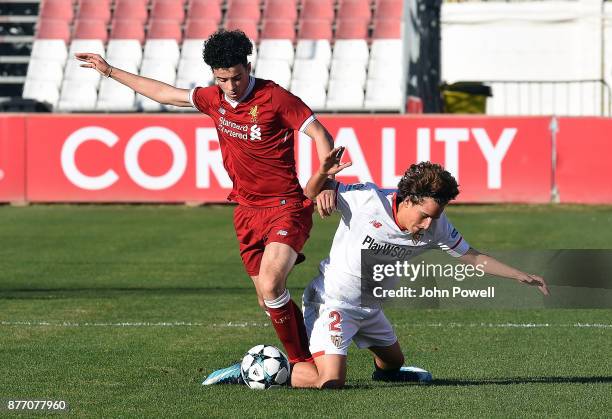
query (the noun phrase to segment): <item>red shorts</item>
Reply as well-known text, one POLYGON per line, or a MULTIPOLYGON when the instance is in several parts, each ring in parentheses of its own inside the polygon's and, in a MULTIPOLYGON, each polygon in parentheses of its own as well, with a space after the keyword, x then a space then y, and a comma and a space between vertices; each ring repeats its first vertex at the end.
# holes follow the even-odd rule
POLYGON ((251 276, 259 275, 260 266, 265 246, 271 242, 286 243, 298 253, 296 264, 304 260, 304 256, 300 253, 309 235, 312 225, 312 216, 314 208, 313 202, 307 199, 303 201, 294 201, 275 207, 249 207, 238 205, 234 212, 234 225, 239 244, 240 254, 247 273, 251 276))

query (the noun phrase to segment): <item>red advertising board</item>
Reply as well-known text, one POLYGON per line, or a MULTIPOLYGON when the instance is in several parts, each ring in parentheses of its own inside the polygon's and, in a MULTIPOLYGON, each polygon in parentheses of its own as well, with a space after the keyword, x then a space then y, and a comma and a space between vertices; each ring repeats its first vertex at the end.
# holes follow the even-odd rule
POLYGON ((0 118, 0 202, 19 202, 25 200, 25 133, 24 129, 25 123, 25 117, 17 115, 5 115, 0 118))
MULTIPOLYGON (((222 168, 216 133, 209 118, 201 115, 110 116, 104 115, 62 116, 31 116, 27 120, 27 198, 31 201, 100 202, 118 201, 139 202, 224 202, 232 183, 222 168)), ((434 117, 386 116, 321 116, 321 120, 335 138, 337 144, 347 146, 347 157, 354 165, 338 176, 344 182, 371 181, 388 188, 394 187, 405 169, 412 163, 423 159, 441 163, 457 177, 461 188, 460 202, 549 202, 552 180, 549 118, 434 117)), ((301 134, 296 142, 296 158, 300 180, 304 183, 318 164, 313 142, 301 134)))
POLYGON ((559 118, 557 141, 557 151, 556 182, 560 202, 567 203, 612 203, 612 183, 609 178, 612 165, 612 119, 606 118, 559 118))

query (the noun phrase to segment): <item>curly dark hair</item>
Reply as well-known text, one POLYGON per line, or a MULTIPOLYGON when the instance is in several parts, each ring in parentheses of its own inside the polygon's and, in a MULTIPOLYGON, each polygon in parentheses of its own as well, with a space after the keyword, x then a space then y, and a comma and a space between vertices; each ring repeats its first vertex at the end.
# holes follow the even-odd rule
POLYGON ((242 30, 225 31, 227 30, 219 30, 210 36, 204 45, 203 56, 205 63, 209 65, 212 69, 227 68, 233 67, 242 63, 246 68, 248 64, 247 56, 252 54, 253 48, 251 42, 242 30))
POLYGON ((417 164, 412 164, 406 171, 398 184, 397 201, 399 203, 408 199, 414 204, 419 204, 423 203, 424 198, 431 198, 440 205, 445 205, 450 201, 456 198, 459 193, 458 185, 454 177, 440 165, 429 162, 422 162, 417 164))

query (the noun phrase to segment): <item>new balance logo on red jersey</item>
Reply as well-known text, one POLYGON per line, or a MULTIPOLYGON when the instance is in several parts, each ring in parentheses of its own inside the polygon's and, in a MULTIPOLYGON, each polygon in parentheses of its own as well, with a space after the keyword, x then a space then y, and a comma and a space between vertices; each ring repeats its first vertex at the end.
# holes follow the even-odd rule
POLYGON ((376 228, 380 228, 382 225, 382 223, 376 220, 371 220, 370 223, 371 224, 376 228))
POLYGON ((277 233, 277 235, 283 236, 287 236, 288 234, 289 233, 285 230, 279 230, 277 233))
POLYGON ((250 129, 250 140, 253 141, 257 141, 261 140, 261 128, 257 125, 252 125, 250 129))

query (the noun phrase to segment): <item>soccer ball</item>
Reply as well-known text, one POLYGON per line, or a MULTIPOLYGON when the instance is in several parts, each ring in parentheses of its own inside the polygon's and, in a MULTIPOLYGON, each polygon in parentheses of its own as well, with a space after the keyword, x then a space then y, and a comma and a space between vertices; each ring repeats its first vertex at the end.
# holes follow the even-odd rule
POLYGON ((246 384, 252 389, 267 389, 281 386, 288 382, 290 368, 288 360, 285 354, 276 347, 268 345, 258 345, 248 350, 241 363, 241 375, 246 384))

